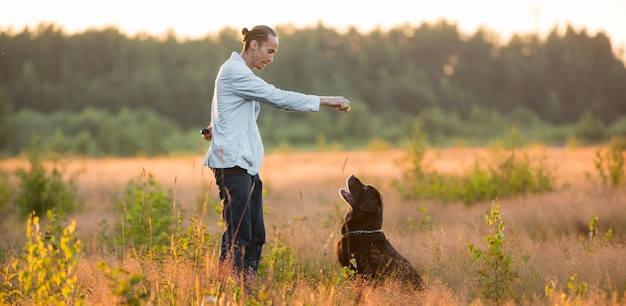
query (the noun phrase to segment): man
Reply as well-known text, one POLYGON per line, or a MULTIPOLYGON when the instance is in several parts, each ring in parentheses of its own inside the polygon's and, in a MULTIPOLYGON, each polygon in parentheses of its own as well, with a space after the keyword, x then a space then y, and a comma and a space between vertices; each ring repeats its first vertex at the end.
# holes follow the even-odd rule
POLYGON ((321 106, 332 107, 345 112, 350 112, 350 102, 342 96, 318 96, 282 90, 267 83, 253 73, 253 69, 262 70, 267 64, 272 63, 279 46, 278 36, 274 30, 267 26, 259 25, 250 30, 243 28, 243 49, 241 53, 233 52, 230 57, 221 67, 217 75, 211 109, 211 124, 203 131, 204 139, 212 141, 203 164, 213 170, 223 206, 223 217, 226 227, 221 241, 220 263, 231 263, 236 272, 243 273, 245 287, 251 285, 257 272, 265 237, 262 201, 262 182, 258 173, 263 159, 264 149, 256 121, 260 110, 260 103, 264 103, 273 107, 290 111, 317 112, 321 106))

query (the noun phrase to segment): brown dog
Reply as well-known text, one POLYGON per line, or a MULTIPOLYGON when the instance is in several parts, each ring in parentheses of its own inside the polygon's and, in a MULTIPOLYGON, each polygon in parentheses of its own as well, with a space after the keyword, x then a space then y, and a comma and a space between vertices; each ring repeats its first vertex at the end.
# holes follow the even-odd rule
POLYGON ((342 229, 342 239, 338 242, 336 251, 338 260, 342 267, 348 267, 357 274, 376 282, 389 278, 395 279, 414 286, 418 288, 422 288, 422 280, 420 275, 406 258, 401 255, 389 242, 382 231, 383 207, 382 197, 377 189, 369 185, 365 185, 355 176, 353 175, 347 179, 348 191, 342 187, 339 191, 341 196, 351 207, 344 221, 342 229))

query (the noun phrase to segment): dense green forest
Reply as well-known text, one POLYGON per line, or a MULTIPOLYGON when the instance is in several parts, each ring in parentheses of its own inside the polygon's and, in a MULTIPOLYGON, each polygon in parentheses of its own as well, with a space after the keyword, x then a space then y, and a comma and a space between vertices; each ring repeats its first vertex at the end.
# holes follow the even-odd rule
MULTIPOLYGON (((461 34, 456 24, 443 21, 415 26, 404 25, 391 29, 363 33, 353 29, 341 32, 320 24, 309 28, 276 27, 281 39, 275 62, 258 74, 279 88, 321 95, 344 95, 352 101, 354 111, 347 115, 325 109, 318 114, 290 114, 264 107, 259 122, 266 145, 270 147, 340 146, 349 148, 384 143, 394 146, 402 142, 418 119, 433 143, 443 145, 461 142, 480 145, 516 126, 529 140, 559 145, 573 139, 582 142, 601 142, 611 137, 626 134, 626 67, 606 35, 566 26, 562 30, 556 27, 547 37, 516 35, 503 44, 496 33, 484 28, 470 35, 461 34)), ((180 40, 172 33, 159 37, 145 35, 127 36, 116 28, 94 29, 70 35, 54 24, 42 24, 35 29, 2 30, 0 38, 0 151, 4 156, 17 154, 29 146, 34 135, 60 150, 87 155, 155 155, 198 150, 199 130, 208 124, 214 77, 219 67, 232 51, 241 51, 240 32, 230 27, 201 39, 180 40)))

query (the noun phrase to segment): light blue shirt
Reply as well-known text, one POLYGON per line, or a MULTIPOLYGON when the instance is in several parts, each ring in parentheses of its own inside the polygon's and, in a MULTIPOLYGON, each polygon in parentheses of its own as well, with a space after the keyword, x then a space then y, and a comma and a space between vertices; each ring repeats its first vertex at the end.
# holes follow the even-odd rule
POLYGON ((264 152, 263 144, 256 120, 260 111, 260 102, 282 110, 312 112, 319 111, 320 101, 318 96, 282 90, 266 82, 252 72, 239 53, 233 52, 231 56, 221 67, 217 75, 211 109, 212 141, 204 161, 204 165, 213 168, 227 168, 238 166, 246 170, 251 175, 257 175, 262 163, 264 152))

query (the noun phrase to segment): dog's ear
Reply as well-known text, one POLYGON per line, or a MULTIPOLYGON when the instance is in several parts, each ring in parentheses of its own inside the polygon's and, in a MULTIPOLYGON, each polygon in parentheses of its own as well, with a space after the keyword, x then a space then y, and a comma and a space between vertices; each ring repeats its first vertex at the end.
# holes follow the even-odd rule
POLYGON ((363 210, 367 212, 379 212, 382 208, 382 200, 380 195, 376 193, 376 195, 372 197, 368 197, 368 199, 362 203, 361 208, 363 210))

